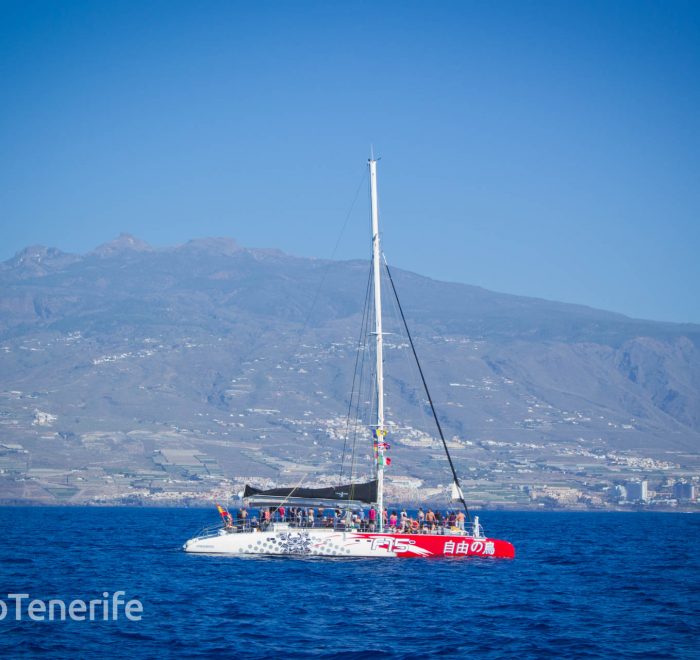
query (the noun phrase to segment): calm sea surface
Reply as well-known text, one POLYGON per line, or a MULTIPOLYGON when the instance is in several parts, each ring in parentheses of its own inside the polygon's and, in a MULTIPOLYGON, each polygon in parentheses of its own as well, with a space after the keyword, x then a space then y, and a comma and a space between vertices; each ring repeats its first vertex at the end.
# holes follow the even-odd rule
POLYGON ((32 598, 91 599, 120 590, 144 603, 142 621, 48 622, 16 621, 13 601, 0 625, 0 657, 43 656, 53 658, 117 657, 364 658, 467 658, 700 658, 700 515, 639 513, 480 513, 487 534, 512 541, 516 547, 516 560, 414 559, 400 560, 246 559, 186 555, 180 545, 204 525, 217 522, 216 510, 56 508, 0 508, 0 600, 7 600, 7 593, 29 593, 32 598))

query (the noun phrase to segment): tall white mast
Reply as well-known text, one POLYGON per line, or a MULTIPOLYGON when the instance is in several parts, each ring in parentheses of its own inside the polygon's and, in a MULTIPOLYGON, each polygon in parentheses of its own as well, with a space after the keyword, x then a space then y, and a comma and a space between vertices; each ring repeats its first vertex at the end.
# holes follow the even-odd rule
POLYGON ((384 401, 383 378, 383 346, 381 294, 380 244, 378 216, 377 178, 376 171, 377 162, 372 155, 369 161, 373 257, 374 304, 375 310, 376 364, 377 402, 377 418, 376 429, 377 451, 377 508, 379 531, 383 533, 383 477, 385 456, 384 401))

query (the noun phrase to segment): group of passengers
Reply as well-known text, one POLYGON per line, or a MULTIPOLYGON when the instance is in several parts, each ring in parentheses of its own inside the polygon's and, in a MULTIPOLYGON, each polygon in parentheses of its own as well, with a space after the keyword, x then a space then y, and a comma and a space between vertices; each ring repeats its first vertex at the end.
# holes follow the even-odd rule
MULTIPOLYGON (((273 521, 285 522, 294 527, 306 528, 321 527, 339 529, 351 529, 369 532, 378 531, 378 511, 374 505, 366 512, 362 509, 355 511, 343 510, 339 507, 327 509, 322 506, 316 507, 287 507, 281 505, 275 508, 260 508, 259 517, 254 514, 250 516, 248 510, 244 507, 237 512, 236 528, 254 528, 267 529, 273 521)), ((447 529, 465 530, 465 515, 463 511, 433 511, 430 507, 425 512, 421 506, 414 517, 408 515, 406 509, 389 511, 385 508, 383 512, 383 526, 385 530, 401 533, 414 534, 442 533, 447 529)))
POLYGON ((442 531, 446 528, 455 528, 464 532, 466 517, 464 511, 446 511, 444 514, 439 511, 433 511, 430 507, 426 512, 420 507, 415 518, 408 516, 405 509, 401 511, 400 516, 394 510, 388 519, 388 526, 399 530, 406 533, 425 533, 442 531))
POLYGON ((434 511, 429 508, 426 513, 421 506, 415 517, 409 516, 404 508, 400 514, 395 510, 388 514, 387 510, 384 511, 384 527, 403 533, 440 533, 447 529, 453 528, 464 532, 466 516, 463 511, 447 511, 443 514, 439 511, 434 511))
POLYGON ((331 510, 326 510, 322 505, 316 509, 312 507, 287 507, 281 505, 275 508, 268 507, 259 509, 259 517, 253 514, 248 522, 248 510, 242 507, 238 513, 239 526, 265 529, 273 522, 285 522, 295 527, 334 527, 344 521, 342 509, 338 508, 331 510))

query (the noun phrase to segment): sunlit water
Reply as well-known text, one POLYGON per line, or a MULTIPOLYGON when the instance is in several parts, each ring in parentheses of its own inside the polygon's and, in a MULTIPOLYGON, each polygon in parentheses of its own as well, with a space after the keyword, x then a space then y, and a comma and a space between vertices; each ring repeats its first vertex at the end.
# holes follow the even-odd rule
POLYGON ((477 658, 599 658, 700 657, 700 516, 685 514, 617 513, 480 513, 488 534, 515 543, 516 560, 470 559, 365 559, 343 560, 283 558, 251 559, 187 555, 180 545, 202 526, 216 522, 215 510, 58 508, 0 508, 0 601, 13 592, 28 593, 34 598, 90 599, 119 590, 143 602, 143 619, 92 622, 15 620, 13 607, 0 623, 0 657, 43 655, 50 658, 107 657, 161 658, 170 656, 264 658, 428 658, 432 657, 477 658))

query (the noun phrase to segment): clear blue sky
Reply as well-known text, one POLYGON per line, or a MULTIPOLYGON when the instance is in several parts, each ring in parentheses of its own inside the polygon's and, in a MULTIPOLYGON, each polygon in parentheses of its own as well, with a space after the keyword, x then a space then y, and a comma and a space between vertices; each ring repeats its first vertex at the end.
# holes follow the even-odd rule
MULTIPOLYGON (((156 246, 175 245, 195 236, 226 235, 249 247, 276 247, 296 255, 329 258, 364 171, 370 142, 381 157, 379 179, 385 253, 392 264, 437 278, 476 284, 495 290, 590 305, 644 318, 700 322, 700 3, 696 2, 297 2, 22 2, 0 2, 0 260, 34 243, 82 253, 126 230, 156 246)), ((367 204, 364 186, 336 258, 367 257, 367 204)))

